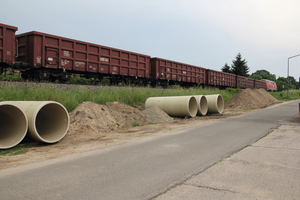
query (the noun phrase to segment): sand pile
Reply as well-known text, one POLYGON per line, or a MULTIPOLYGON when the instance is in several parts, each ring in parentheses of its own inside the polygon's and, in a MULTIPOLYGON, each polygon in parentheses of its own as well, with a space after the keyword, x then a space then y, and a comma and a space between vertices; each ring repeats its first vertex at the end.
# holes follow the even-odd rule
POLYGON ((230 109, 243 109, 260 108, 264 108, 275 103, 276 102, 278 102, 278 100, 268 93, 266 90, 262 89, 246 89, 242 90, 226 103, 225 104, 225 108, 230 109))
POLYGON ((148 122, 157 123, 169 122, 173 122, 175 120, 159 108, 157 106, 153 105, 151 106, 143 111, 143 112, 145 115, 148 122))
POLYGON ((112 103, 107 103, 103 105, 96 104, 91 102, 83 102, 74 110, 70 113, 70 117, 71 121, 70 128, 71 129, 70 133, 86 133, 90 132, 99 133, 105 133, 113 131, 122 128, 131 127, 135 124, 144 125, 149 123, 146 120, 146 116, 139 110, 128 105, 120 104, 116 102, 112 103))
POLYGON ((103 105, 96 104, 91 102, 83 102, 74 110, 70 113, 70 117, 71 121, 69 135, 80 135, 85 134, 101 136, 105 136, 105 132, 106 133, 117 130, 123 128, 128 128, 139 125, 146 125, 150 122, 155 123, 160 123, 173 121, 173 119, 160 109, 156 106, 152 106, 143 111, 143 112, 136 108, 116 102, 112 103, 107 103, 103 105))

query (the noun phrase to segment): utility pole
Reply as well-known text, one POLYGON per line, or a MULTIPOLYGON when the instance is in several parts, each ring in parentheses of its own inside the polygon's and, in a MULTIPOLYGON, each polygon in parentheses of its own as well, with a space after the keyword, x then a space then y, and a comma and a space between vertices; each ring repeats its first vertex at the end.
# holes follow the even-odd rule
POLYGON ((293 56, 292 56, 288 58, 287 74, 287 99, 289 96, 289 79, 288 81, 289 73, 289 59, 299 56, 300 56, 300 54, 297 55, 293 56))

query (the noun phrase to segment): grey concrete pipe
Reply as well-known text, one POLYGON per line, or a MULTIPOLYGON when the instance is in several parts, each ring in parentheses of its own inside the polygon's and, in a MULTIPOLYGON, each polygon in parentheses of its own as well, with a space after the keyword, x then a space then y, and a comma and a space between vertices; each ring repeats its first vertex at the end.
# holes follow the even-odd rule
POLYGON ((28 122, 27 118, 25 114, 19 107, 9 103, 5 102, 0 102, 0 149, 6 149, 11 148, 15 146, 21 142, 26 135, 28 128, 28 122))
POLYGON ((192 95, 196 98, 198 106, 197 113, 198 116, 203 116, 207 114, 208 109, 208 105, 206 97, 203 95, 192 95))
POLYGON ((70 120, 69 115, 67 111, 64 106, 57 102, 53 101, 11 101, 10 103, 16 105, 22 109, 25 113, 28 119, 28 132, 26 136, 32 139, 43 142, 48 143, 54 143, 60 141, 66 134, 69 128, 70 120))
POLYGON ((169 115, 175 117, 194 117, 196 116, 198 107, 196 98, 192 96, 172 96, 168 97, 150 97, 146 100, 145 104, 145 108, 147 108, 151 106, 151 105, 155 105, 169 115))
POLYGON ((208 103, 208 113, 216 113, 220 114, 223 113, 224 109, 224 103, 222 95, 218 94, 214 94, 216 95, 205 95, 206 98, 208 103))

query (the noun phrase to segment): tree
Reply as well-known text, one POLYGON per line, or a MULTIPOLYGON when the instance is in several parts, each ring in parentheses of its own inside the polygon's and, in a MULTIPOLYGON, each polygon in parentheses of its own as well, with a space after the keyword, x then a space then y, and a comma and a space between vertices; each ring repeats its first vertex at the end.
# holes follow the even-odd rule
POLYGON ((288 78, 289 84, 295 84, 296 82, 295 78, 293 76, 289 76, 288 78))
POLYGON ((240 53, 238 53, 235 60, 231 61, 234 63, 231 65, 231 69, 232 73, 238 75, 247 77, 249 76, 248 72, 249 74, 249 67, 247 66, 247 62, 244 58, 243 60, 242 57, 240 53))
POLYGON ((253 79, 260 80, 265 79, 260 75, 256 75, 258 74, 253 75, 253 74, 250 76, 249 77, 253 79))
POLYGON ((225 65, 221 68, 222 72, 232 73, 231 72, 231 71, 230 67, 226 62, 225 65))
POLYGON ((289 76, 287 80, 289 81, 289 88, 292 89, 299 89, 299 82, 297 82, 295 78, 293 76, 289 76))
POLYGON ((287 78, 281 77, 280 77, 276 80, 277 90, 278 91, 286 90, 287 88, 287 80, 288 82, 287 78))
POLYGON ((269 71, 265 70, 257 70, 256 72, 252 73, 250 77, 256 79, 260 80, 262 79, 266 79, 274 81, 276 81, 276 76, 275 74, 271 74, 269 71))

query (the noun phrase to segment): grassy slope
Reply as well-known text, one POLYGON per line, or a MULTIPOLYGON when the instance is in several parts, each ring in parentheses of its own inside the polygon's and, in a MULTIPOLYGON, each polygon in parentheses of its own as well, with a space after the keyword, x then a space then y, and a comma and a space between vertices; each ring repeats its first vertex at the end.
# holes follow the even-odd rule
POLYGON ((69 112, 75 109, 80 103, 88 101, 95 102, 93 103, 103 104, 107 102, 117 102, 135 107, 139 107, 143 106, 145 102, 148 97, 165 96, 175 96, 194 95, 198 95, 221 94, 226 102, 233 97, 237 90, 216 90, 195 88, 185 89, 180 88, 174 89, 155 89, 148 87, 121 87, 112 89, 108 88, 100 88, 96 90, 87 90, 82 88, 70 90, 54 89, 50 87, 46 86, 42 88, 34 88, 34 86, 27 86, 24 88, 19 88, 15 86, 7 86, 0 90, 0 101, 56 101, 64 105, 69 112))

